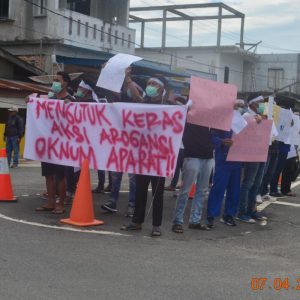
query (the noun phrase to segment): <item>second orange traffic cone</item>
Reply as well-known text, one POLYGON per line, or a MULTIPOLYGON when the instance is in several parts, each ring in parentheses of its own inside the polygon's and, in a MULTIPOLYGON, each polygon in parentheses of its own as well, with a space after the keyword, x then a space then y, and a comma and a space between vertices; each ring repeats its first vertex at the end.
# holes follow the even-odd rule
POLYGON ((93 199, 92 198, 90 177, 89 166, 88 160, 84 160, 79 180, 74 199, 69 218, 67 219, 62 219, 61 222, 67 224, 78 226, 90 226, 101 225, 105 222, 94 219, 93 199))
POLYGON ((0 202, 15 202, 16 198, 13 194, 11 179, 9 172, 8 161, 7 163, 6 149, 1 149, 0 152, 0 202))
POLYGON ((189 199, 193 199, 195 195, 196 186, 194 182, 189 193, 189 199))

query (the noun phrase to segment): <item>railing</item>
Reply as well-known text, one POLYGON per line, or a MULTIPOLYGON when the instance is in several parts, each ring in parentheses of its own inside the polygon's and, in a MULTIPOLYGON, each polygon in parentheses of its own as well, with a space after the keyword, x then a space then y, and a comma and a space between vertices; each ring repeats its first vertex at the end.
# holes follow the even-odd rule
POLYGON ((97 50, 112 50, 127 53, 134 53, 134 42, 135 32, 134 30, 123 26, 105 23, 100 19, 91 17, 69 10, 64 9, 59 11, 64 17, 54 15, 48 16, 48 30, 53 34, 64 40, 66 44, 71 44, 79 47, 84 45, 87 48, 97 50))

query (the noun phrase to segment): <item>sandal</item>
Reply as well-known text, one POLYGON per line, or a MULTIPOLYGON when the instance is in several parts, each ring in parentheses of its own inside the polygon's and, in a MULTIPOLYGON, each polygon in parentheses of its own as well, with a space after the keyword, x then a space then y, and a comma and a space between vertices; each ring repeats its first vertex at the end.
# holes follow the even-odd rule
POLYGON ((65 209, 63 208, 55 208, 52 212, 52 214, 64 214, 65 213, 65 209))
POLYGON ((161 231, 159 227, 153 227, 152 231, 151 232, 151 237, 157 237, 161 236, 162 232, 161 234, 161 231))
POLYGON ((195 223, 197 224, 190 223, 188 227, 191 229, 206 230, 210 230, 210 228, 206 225, 199 223, 195 223))
POLYGON ((289 192, 285 194, 288 196, 291 197, 296 197, 296 194, 292 192, 289 192))
POLYGON ((183 228, 181 224, 173 224, 172 229, 173 232, 178 233, 183 233, 184 232, 183 228))
POLYGON ((131 223, 127 225, 123 225, 120 229, 126 231, 130 231, 141 230, 142 228, 141 224, 137 224, 131 223))
POLYGON ((50 212, 54 210, 54 207, 52 208, 44 206, 42 206, 35 209, 36 212, 50 212))

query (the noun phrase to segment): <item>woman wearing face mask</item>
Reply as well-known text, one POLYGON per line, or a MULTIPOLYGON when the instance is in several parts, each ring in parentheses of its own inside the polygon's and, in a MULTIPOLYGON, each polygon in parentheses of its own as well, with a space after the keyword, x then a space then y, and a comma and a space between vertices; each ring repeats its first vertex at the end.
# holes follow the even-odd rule
MULTIPOLYGON (((248 223, 254 223, 257 221, 262 221, 267 219, 256 211, 256 198, 259 192, 264 172, 265 162, 245 162, 244 165, 244 177, 241 186, 240 194, 238 211, 237 216, 239 220, 248 223)), ((263 116, 264 108, 264 98, 260 95, 256 93, 251 93, 248 98, 248 110, 243 116, 246 118, 255 118, 258 123, 262 121, 266 117, 263 116)))
MULTIPOLYGON (((153 227, 151 232, 151 236, 161 236, 161 231, 160 227, 162 222, 163 206, 163 197, 164 193, 165 177, 142 175, 136 175, 136 199, 135 208, 132 220, 130 224, 121 227, 122 230, 141 230, 143 222, 144 223, 147 199, 148 189, 149 184, 151 183, 153 199, 153 204, 152 223, 153 227)), ((125 79, 126 86, 134 101, 151 104, 164 104, 166 99, 166 91, 167 83, 164 78, 153 77, 148 79, 145 91, 145 97, 140 93, 133 82, 130 75, 130 69, 127 69, 125 79)))
MULTIPOLYGON (((66 196, 66 167, 61 165, 54 164, 45 162, 42 162, 42 176, 46 177, 47 197, 47 201, 46 205, 36 208, 37 212, 51 211, 55 214, 63 214, 65 211, 64 207, 64 203, 66 196), (55 197, 56 195, 56 187, 58 188, 59 199, 57 203, 55 197)), ((73 101, 74 99, 68 92, 68 87, 71 81, 69 75, 64 72, 58 72, 54 80, 52 85, 51 90, 48 94, 49 98, 62 100, 67 101, 73 101)))

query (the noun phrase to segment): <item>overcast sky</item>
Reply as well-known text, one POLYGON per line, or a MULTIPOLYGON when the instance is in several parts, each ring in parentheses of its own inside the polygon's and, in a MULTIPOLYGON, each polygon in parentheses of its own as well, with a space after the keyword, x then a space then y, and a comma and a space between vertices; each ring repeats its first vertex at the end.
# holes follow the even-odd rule
MULTIPOLYGON (((258 53, 300 53, 300 0, 228 0, 223 2, 246 15, 244 42, 251 43, 255 43, 262 40, 262 44, 258 48, 258 53)), ((211 45, 215 45, 217 36, 217 20, 209 20, 207 21, 197 21, 194 26, 194 46, 211 45)), ((186 46, 188 42, 188 22, 169 22, 167 33, 167 46, 186 46)), ((222 45, 233 45, 239 42, 239 37, 240 23, 239 19, 223 20, 222 31, 222 45)), ((163 5, 220 2, 211 0, 201 1, 203 0, 130 0, 131 7, 140 6, 146 6, 163 5)), ((161 40, 161 23, 151 23, 146 27, 145 46, 160 46, 161 40)), ((217 10, 205 9, 198 10, 194 9, 188 12, 192 15, 204 15, 215 14, 217 10)), ((134 24, 130 26, 137 29, 137 37, 136 42, 140 44, 139 30, 139 26, 134 24)), ((147 17, 155 17, 162 16, 157 12, 155 13, 147 12, 147 17)), ((134 13, 141 17, 145 16, 145 13, 134 13)))

